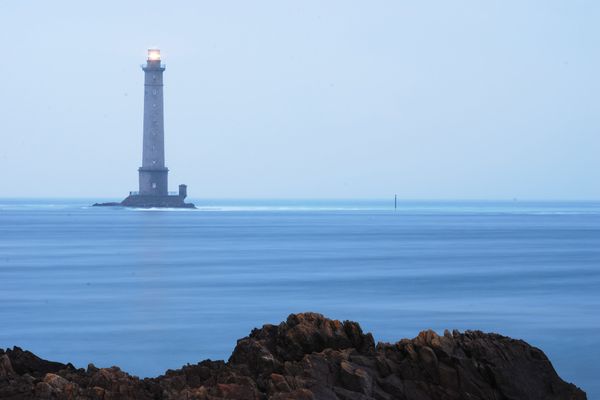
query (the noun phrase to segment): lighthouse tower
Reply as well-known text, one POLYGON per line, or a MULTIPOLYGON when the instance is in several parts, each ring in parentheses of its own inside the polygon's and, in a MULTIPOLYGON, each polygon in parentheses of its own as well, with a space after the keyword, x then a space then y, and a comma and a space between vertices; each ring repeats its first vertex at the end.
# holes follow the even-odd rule
POLYGON ((142 159, 142 165, 139 169, 139 195, 168 196, 168 169, 165 165, 164 146, 164 124, 163 101, 163 73, 166 67, 161 64, 160 49, 149 49, 146 64, 142 66, 145 75, 144 88, 143 144, 142 159))
POLYGON ((129 196, 120 203, 104 203, 95 205, 119 205, 131 207, 163 207, 194 208, 193 204, 183 202, 187 195, 187 185, 179 185, 179 192, 170 193, 168 189, 168 169, 165 165, 164 131, 163 96, 163 74, 165 67, 161 62, 160 49, 149 49, 146 63, 142 67, 145 76, 144 81, 143 147, 142 152, 142 166, 138 169, 139 177, 139 191, 131 192, 129 196))

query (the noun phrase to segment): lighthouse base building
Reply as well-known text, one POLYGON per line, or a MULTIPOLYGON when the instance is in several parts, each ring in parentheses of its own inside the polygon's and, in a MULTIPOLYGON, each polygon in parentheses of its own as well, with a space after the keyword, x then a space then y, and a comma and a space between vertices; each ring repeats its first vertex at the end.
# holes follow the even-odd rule
POLYGON ((169 192, 165 195, 142 194, 138 192, 130 192, 130 195, 118 204, 127 207, 150 208, 158 207, 171 208, 195 208, 194 203, 185 203, 184 200, 187 196, 187 186, 183 184, 179 186, 179 192, 169 192))
POLYGON ((163 89, 163 73, 166 67, 161 63, 160 50, 151 48, 148 52, 147 62, 142 67, 145 76, 144 89, 143 147, 142 152, 142 166, 138 169, 139 177, 139 190, 130 192, 129 196, 120 203, 103 203, 94 205, 101 206, 119 206, 149 208, 158 207, 181 208, 195 208, 194 204, 183 201, 187 196, 187 186, 182 184, 177 192, 168 192, 168 169, 165 165, 164 134, 163 89))

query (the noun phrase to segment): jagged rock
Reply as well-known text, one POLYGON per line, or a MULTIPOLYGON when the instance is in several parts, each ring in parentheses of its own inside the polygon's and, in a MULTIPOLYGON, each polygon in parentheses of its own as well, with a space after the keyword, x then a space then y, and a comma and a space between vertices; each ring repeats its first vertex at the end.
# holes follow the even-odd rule
POLYGON ((343 387, 354 392, 358 392, 370 396, 372 391, 372 377, 363 369, 358 366, 346 361, 342 361, 340 365, 340 381, 343 387))
POLYGON ((12 364, 8 355, 4 354, 0 357, 0 377, 7 377, 15 374, 15 373, 12 367, 12 364))
POLYGON ((255 372, 280 371, 285 361, 300 361, 304 355, 318 352, 328 349, 339 350, 349 348, 353 348, 361 352, 374 352, 374 341, 371 334, 364 335, 358 323, 347 321, 343 323, 336 320, 330 320, 317 313, 291 314, 286 321, 277 326, 271 325, 265 325, 260 329, 254 329, 249 337, 239 340, 228 362, 236 364, 246 363, 255 372))
POLYGON ((117 367, 99 368, 90 363, 86 369, 76 369, 71 365, 47 361, 17 347, 7 351, 0 350, 0 399, 28 399, 113 400, 143 399, 154 400, 166 399, 209 400, 225 399, 246 400, 394 400, 524 399, 531 400, 586 400, 585 393, 573 385, 562 381, 543 352, 522 341, 495 334, 487 334, 477 331, 445 331, 442 337, 431 331, 422 331, 414 340, 403 339, 394 344, 382 343, 375 345, 370 333, 365 334, 356 322, 330 320, 317 313, 290 314, 280 325, 265 325, 239 341, 228 362, 208 360, 176 370, 169 370, 162 376, 140 380, 122 371, 117 367))
POLYGON ((15 346, 13 349, 7 349, 5 352, 0 349, 0 354, 5 353, 9 358, 11 362, 13 370, 20 375, 27 373, 36 376, 42 376, 48 373, 54 373, 69 366, 58 362, 53 362, 41 359, 29 351, 24 351, 20 348, 15 346))

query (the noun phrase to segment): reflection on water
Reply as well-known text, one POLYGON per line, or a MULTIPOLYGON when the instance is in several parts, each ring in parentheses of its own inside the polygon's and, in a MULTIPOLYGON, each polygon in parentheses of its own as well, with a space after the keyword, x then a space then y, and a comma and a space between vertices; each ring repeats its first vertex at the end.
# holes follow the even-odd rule
POLYGON ((395 212, 391 201, 195 201, 200 210, 139 210, 87 207, 93 201, 1 200, 0 204, 0 347, 18 345, 45 357, 85 367, 89 361, 101 366, 117 365, 134 374, 148 376, 206 358, 228 358, 237 338, 247 335, 252 328, 266 322, 277 323, 293 312, 313 310, 334 318, 356 320, 378 340, 389 341, 415 336, 421 329, 480 329, 522 338, 547 352, 561 376, 582 386, 592 398, 600 396, 598 357, 600 353, 600 205, 589 203, 458 202, 403 202, 395 212))

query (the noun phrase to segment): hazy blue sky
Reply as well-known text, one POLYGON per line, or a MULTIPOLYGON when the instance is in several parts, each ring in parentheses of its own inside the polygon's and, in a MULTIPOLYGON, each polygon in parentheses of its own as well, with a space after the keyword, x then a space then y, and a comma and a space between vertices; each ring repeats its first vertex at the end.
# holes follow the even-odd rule
POLYGON ((0 196, 89 196, 121 198, 137 187, 137 169, 141 164, 143 73, 140 68, 148 46, 160 46, 167 69, 165 73, 166 156, 172 191, 178 183, 188 183, 191 197, 386 197, 395 194, 409 198, 600 198, 600 1, 586 1, 480 1, 147 1, 0 1, 0 36, 2 87, 0 94, 0 196))

